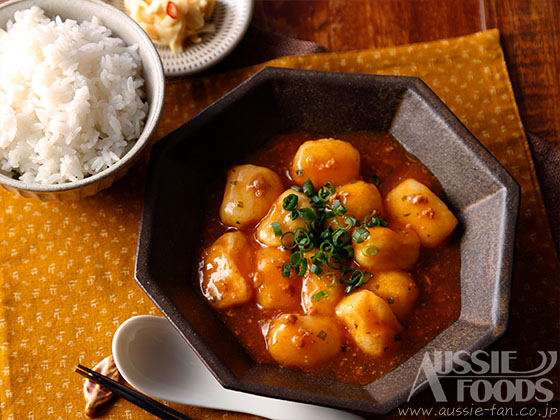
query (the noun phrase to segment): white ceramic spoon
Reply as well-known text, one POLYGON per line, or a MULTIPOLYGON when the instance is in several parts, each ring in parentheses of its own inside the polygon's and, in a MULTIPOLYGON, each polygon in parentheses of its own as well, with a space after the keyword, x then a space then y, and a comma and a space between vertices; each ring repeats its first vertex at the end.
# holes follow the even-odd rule
POLYGON ((117 368, 128 383, 141 392, 157 399, 180 404, 248 413, 276 420, 364 420, 360 417, 340 410, 264 397, 226 389, 221 386, 167 319, 153 316, 142 315, 131 318, 123 323, 117 330, 113 338, 112 349, 117 368))

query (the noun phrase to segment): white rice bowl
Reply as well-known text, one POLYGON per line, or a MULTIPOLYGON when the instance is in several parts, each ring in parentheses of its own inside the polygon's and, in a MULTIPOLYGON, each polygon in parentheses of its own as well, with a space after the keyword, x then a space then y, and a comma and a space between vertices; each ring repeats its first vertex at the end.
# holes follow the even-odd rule
POLYGON ((96 17, 80 23, 70 19, 63 21, 58 16, 51 21, 38 6, 15 13, 14 20, 7 23, 5 31, 0 28, 0 172, 27 183, 60 184, 80 180, 103 171, 121 159, 132 146, 143 130, 148 108, 145 98, 140 56, 136 45, 126 46, 123 40, 111 36, 111 31, 102 25, 96 17))

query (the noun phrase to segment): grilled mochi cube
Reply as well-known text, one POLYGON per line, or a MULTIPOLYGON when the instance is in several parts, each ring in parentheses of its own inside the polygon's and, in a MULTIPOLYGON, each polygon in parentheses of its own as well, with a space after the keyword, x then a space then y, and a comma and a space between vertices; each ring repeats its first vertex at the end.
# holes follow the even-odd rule
POLYGON ((356 181, 351 183, 340 186, 336 188, 336 192, 328 199, 331 204, 334 200, 338 200, 347 210, 345 214, 353 217, 361 221, 367 216, 372 214, 382 218, 383 214, 383 201, 380 193, 376 186, 373 184, 362 181, 356 181))
POLYGON ((203 295, 215 308, 226 308, 246 303, 252 298, 253 292, 252 284, 249 280, 249 275, 252 263, 248 241, 242 233, 238 231, 224 233, 209 248, 203 252, 201 276, 200 282, 203 295))
POLYGON ((395 230, 385 227, 377 227, 367 228, 363 227, 354 232, 368 232, 367 238, 360 243, 353 241, 354 259, 363 267, 376 271, 396 270, 400 269, 405 270, 411 269, 418 260, 420 253, 420 241, 417 234, 412 230, 395 230))
POLYGON ((290 252, 276 248, 264 248, 257 251, 257 269, 253 280, 256 288, 256 299, 258 304, 264 308, 271 309, 291 309, 295 310, 299 308, 300 300, 301 279, 293 273, 288 277, 283 277, 282 272, 283 264, 290 262, 290 252))
POLYGON ((224 194, 220 210, 220 216, 223 223, 227 225, 242 228, 254 225, 265 216, 275 199, 282 193, 283 189, 282 183, 278 175, 273 171, 267 168, 248 164, 246 165, 236 166, 228 171, 224 194))
POLYGON ((367 354, 376 357, 380 356, 394 345, 400 338, 398 335, 403 329, 389 305, 385 300, 369 290, 362 289, 354 292, 342 299, 336 307, 336 314, 338 318, 343 324, 359 348, 367 354))
POLYGON ((379 296, 386 300, 389 305, 400 321, 404 321, 411 312, 419 296, 419 291, 418 287, 409 273, 402 271, 388 271, 375 274, 372 280, 361 286, 372 291, 379 296))
MULTIPOLYGON (((298 217, 294 220, 292 217, 292 211, 283 209, 283 202, 286 197, 294 194, 297 198, 297 204, 295 209, 307 208, 311 208, 311 204, 308 197, 304 194, 296 191, 292 189, 288 189, 278 197, 266 215, 257 226, 256 236, 259 241, 265 245, 272 247, 279 247, 282 245, 281 240, 281 234, 277 234, 272 223, 277 223, 276 227, 281 233, 294 232, 298 228, 304 228, 306 225, 302 217, 298 217)), ((284 245, 291 245, 293 242, 293 235, 286 235, 284 245)))
POLYGON ((293 314, 284 314, 271 321, 266 338, 270 355, 280 364, 287 367, 303 367, 316 365, 327 361, 336 355, 341 350, 342 334, 338 325, 329 317, 293 314))
POLYGON ((319 315, 333 315, 337 304, 344 295, 344 286, 336 279, 340 272, 333 270, 329 272, 330 268, 324 267, 325 273, 320 276, 308 270, 303 279, 301 295, 301 304, 306 314, 319 315))
POLYGON ((360 156, 359 151, 347 142, 331 138, 311 141, 307 141, 300 146, 294 157, 290 171, 290 174, 295 183, 302 186, 308 178, 318 188, 330 182, 336 186, 348 183, 359 179, 360 163, 360 156))
POLYGON ((415 230, 420 239, 422 246, 429 248, 437 247, 454 231, 458 221, 442 200, 425 185, 413 179, 409 178, 402 182, 388 193, 386 197, 386 208, 390 218, 404 225, 408 225, 415 230))

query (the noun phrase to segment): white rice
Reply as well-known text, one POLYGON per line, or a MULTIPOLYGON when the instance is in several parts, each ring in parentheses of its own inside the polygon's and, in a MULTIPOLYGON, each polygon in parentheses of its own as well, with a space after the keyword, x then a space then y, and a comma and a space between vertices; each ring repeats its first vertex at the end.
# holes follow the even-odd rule
POLYGON ((37 7, 15 13, 14 22, 9 21, 5 31, 0 28, 0 172, 26 182, 53 184, 79 180, 102 171, 118 161, 131 147, 142 131, 148 108, 144 98, 141 62, 136 46, 127 46, 120 38, 112 37, 110 30, 100 24, 96 17, 81 23, 71 20, 51 19, 45 16, 43 10, 37 7))

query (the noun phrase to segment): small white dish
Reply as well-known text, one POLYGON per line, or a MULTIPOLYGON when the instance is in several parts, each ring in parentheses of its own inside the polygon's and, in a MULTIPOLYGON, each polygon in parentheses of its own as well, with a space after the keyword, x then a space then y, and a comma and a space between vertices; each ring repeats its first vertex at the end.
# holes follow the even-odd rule
MULTIPOLYGON (((197 73, 212 67, 232 52, 246 33, 252 17, 254 0, 216 0, 214 12, 209 22, 215 25, 215 33, 202 34, 202 41, 198 44, 189 45, 180 53, 173 53, 168 47, 156 45, 163 64, 165 75, 170 76, 185 76, 197 73)), ((111 4, 126 12, 123 0, 105 0, 111 4)))
POLYGON ((141 392, 154 398, 170 402, 187 405, 247 413, 277 420, 364 420, 359 416, 335 409, 253 395, 223 388, 183 339, 179 333, 167 319, 153 316, 142 315, 128 319, 115 332, 112 344, 113 357, 120 373, 129 384, 141 392))

